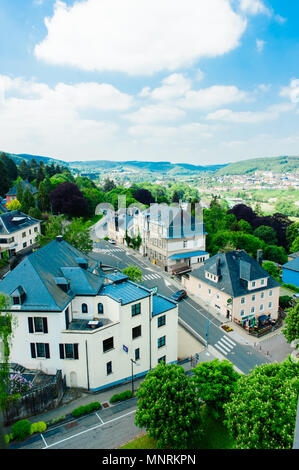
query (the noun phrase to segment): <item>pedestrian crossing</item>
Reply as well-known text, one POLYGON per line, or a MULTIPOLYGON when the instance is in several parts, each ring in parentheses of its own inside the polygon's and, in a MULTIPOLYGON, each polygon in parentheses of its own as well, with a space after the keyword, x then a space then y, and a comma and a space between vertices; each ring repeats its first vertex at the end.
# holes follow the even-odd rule
POLYGON ((236 345, 236 343, 226 336, 224 336, 214 345, 222 354, 227 355, 228 353, 232 353, 232 351, 236 345))
POLYGON ((150 273, 152 274, 147 274, 143 276, 143 281, 149 280, 153 280, 156 279, 161 278, 161 275, 157 273, 150 273))
POLYGON ((97 252, 105 254, 109 254, 119 252, 117 253, 124 252, 125 252, 125 250, 121 248, 114 248, 108 249, 100 248, 96 248, 97 252))

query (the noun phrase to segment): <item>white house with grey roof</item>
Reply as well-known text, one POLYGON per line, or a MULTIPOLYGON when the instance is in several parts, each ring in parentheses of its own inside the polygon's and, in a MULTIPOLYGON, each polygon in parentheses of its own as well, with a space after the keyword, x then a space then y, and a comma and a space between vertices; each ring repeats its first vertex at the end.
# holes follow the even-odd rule
POLYGON ((62 370, 68 386, 82 388, 95 391, 118 384, 130 379, 132 360, 136 362, 134 366, 134 376, 142 376, 159 362, 172 363, 177 361, 178 306, 176 302, 131 281, 124 275, 117 271, 108 273, 104 272, 99 262, 91 256, 87 256, 59 237, 49 244, 28 256, 0 282, 0 291, 8 296, 11 301, 10 309, 17 322, 14 332, 11 350, 10 362, 20 364, 26 368, 41 370, 46 373, 53 374, 58 370, 62 370))
POLYGON ((261 266, 261 253, 258 253, 258 260, 254 259, 243 250, 223 253, 219 253, 204 262, 204 265, 183 277, 182 282, 186 290, 202 299, 208 304, 225 319, 231 320, 247 328, 257 323, 261 319, 266 317, 275 322, 278 317, 280 284, 267 273, 261 266))
POLYGON ((0 250, 6 251, 9 257, 20 253, 32 248, 36 245, 36 240, 41 231, 41 221, 27 215, 18 210, 13 211, 0 214, 0 250))

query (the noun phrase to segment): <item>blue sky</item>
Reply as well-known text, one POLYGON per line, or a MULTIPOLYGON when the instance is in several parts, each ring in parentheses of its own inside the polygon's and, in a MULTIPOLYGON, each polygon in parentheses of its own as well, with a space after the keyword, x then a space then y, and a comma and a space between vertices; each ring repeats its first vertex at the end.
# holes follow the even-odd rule
POLYGON ((99 159, 168 161, 201 164, 224 163, 257 157, 299 154, 299 34, 298 30, 299 2, 291 0, 152 0, 0 0, 0 149, 9 152, 52 156, 66 161, 99 159))

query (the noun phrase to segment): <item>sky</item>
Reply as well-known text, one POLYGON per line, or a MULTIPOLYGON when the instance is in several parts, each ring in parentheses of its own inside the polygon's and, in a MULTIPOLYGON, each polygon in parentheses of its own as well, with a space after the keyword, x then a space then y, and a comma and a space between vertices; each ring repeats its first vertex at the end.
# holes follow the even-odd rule
POLYGON ((294 0, 20 0, 0 0, 0 150, 8 152, 48 156, 66 161, 91 160, 114 160, 167 161, 202 165, 221 164, 252 158, 299 154, 299 2, 294 0))

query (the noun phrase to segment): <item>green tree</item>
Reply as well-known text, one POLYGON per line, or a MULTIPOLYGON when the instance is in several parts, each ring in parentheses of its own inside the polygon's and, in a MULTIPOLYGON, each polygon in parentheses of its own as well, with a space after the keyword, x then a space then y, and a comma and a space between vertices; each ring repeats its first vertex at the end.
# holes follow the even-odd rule
POLYGON ((297 237, 296 237, 292 244, 290 248, 290 253, 297 253, 295 252, 299 251, 299 236, 297 237))
POLYGON ((38 190, 38 201, 39 207, 42 212, 51 211, 50 194, 53 188, 50 180, 47 176, 40 184, 38 190))
POLYGON ((122 270, 122 273, 126 275, 131 281, 136 282, 141 282, 142 280, 142 273, 141 269, 136 266, 132 265, 131 265, 122 270))
POLYGON ((279 269, 273 262, 269 261, 265 261, 264 263, 263 261, 262 267, 264 270, 268 272, 268 274, 277 280, 280 280, 280 271, 279 269))
POLYGON ((254 230, 253 235, 258 238, 259 238, 269 245, 273 245, 277 244, 277 238, 275 230, 271 227, 262 225, 260 226, 254 230))
POLYGON ((144 380, 139 387, 137 393, 138 400, 135 420, 135 424, 141 428, 145 428, 149 436, 156 440, 158 448, 186 448, 193 435, 200 433, 200 406, 198 400, 197 394, 191 381, 185 374, 184 367, 177 365, 166 365, 162 362, 147 374, 144 380))
POLYGON ((224 406, 226 418, 226 424, 239 449, 291 449, 293 445, 298 399, 298 364, 292 363, 289 359, 280 364, 275 363, 258 366, 248 375, 241 376, 229 401, 224 406))
MULTIPOLYGON (((298 247, 299 245, 299 222, 295 222, 291 224, 286 228, 286 238, 288 246, 289 249, 291 253, 293 252, 290 248, 297 238, 298 240, 298 247)), ((299 247, 298 249, 297 252, 299 249, 299 247)))
POLYGON ((0 159, 0 196, 4 197, 7 193, 9 189, 10 185, 7 170, 5 165, 0 159))
POLYGON ((193 369, 194 375, 192 379, 199 398, 203 400, 206 404, 218 412, 222 413, 223 405, 229 401, 230 396, 234 389, 237 381, 240 376, 234 369, 232 363, 227 360, 220 361, 217 359, 209 362, 202 362, 197 365, 195 369, 193 369))
POLYGON ((287 262, 288 258, 287 256, 284 248, 280 246, 272 245, 268 245, 266 246, 265 246, 263 251, 264 255, 263 257, 267 260, 276 262, 277 263, 282 265, 287 262))
POLYGON ((295 340, 299 339, 299 303, 298 303, 293 307, 288 309, 287 311, 287 315, 284 322, 284 326, 285 326, 282 331, 288 343, 290 343, 295 340))
POLYGON ((252 228, 250 224, 246 221, 242 219, 238 221, 239 230, 241 231, 250 234, 252 234, 252 228))
POLYGON ((0 294, 0 344, 2 344, 2 354, 0 357, 0 410, 4 410, 6 408, 9 397, 9 360, 11 343, 13 335, 13 329, 16 324, 16 320, 13 320, 12 314, 10 312, 10 301, 9 297, 1 293, 0 294))
POLYGON ((36 206, 36 202, 33 195, 32 194, 28 187, 27 187, 24 192, 23 195, 21 205, 22 203, 22 211, 27 214, 28 214, 30 209, 35 207, 36 206))

